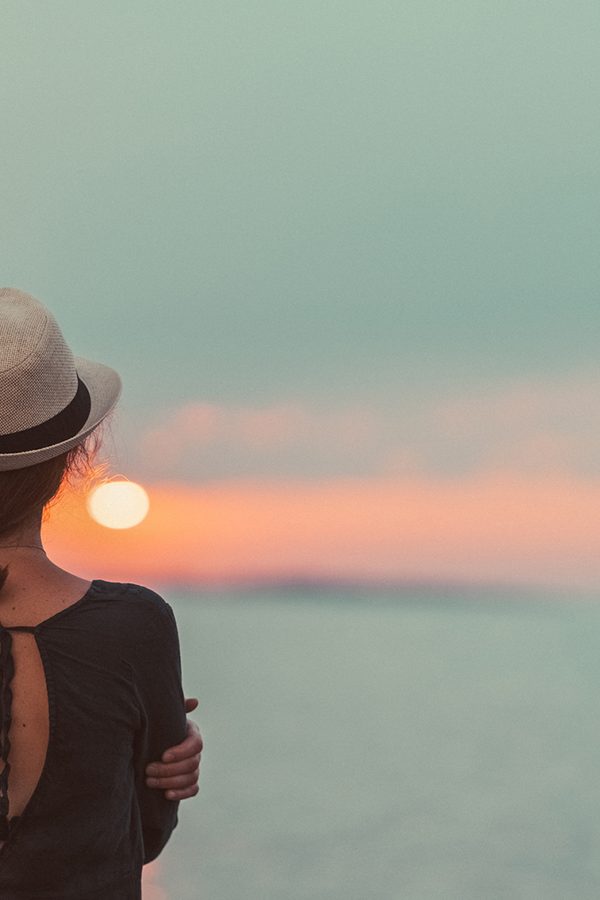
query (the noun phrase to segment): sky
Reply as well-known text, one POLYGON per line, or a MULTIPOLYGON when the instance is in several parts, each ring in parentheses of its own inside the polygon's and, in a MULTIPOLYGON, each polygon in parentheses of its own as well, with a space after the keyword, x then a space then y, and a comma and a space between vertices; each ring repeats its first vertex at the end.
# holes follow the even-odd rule
POLYGON ((455 0, 258 2, 0 1, 0 106, 2 117, 0 184, 0 283, 28 291, 51 307, 75 353, 110 364, 123 375, 123 396, 106 432, 105 450, 113 472, 144 484, 152 502, 149 518, 125 535, 90 523, 78 497, 67 498, 48 523, 48 541, 58 560, 94 577, 202 582, 267 577, 471 580, 597 586, 600 582, 600 449, 599 291, 600 9, 594 2, 455 0))

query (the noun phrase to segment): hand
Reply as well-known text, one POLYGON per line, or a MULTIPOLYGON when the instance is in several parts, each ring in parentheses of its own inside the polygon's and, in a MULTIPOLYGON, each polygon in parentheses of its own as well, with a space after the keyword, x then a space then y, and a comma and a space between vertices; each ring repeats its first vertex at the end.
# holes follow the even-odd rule
MULTIPOLYGON (((200 759, 203 743, 198 726, 188 718, 187 723, 187 736, 181 743, 166 750, 162 755, 162 762, 152 762, 146 766, 146 785, 151 788, 155 788, 165 790, 167 799, 174 800, 180 800, 195 796, 199 790, 198 784, 200 759)), ((185 710, 187 714, 197 708, 199 700, 193 698, 185 699, 185 710)))

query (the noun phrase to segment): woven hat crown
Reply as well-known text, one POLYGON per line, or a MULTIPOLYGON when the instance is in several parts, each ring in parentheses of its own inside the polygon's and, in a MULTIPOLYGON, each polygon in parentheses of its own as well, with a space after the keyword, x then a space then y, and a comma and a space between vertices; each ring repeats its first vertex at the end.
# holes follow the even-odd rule
POLYGON ((52 313, 36 299, 25 292, 12 288, 0 288, 0 434, 9 434, 33 427, 53 417, 71 402, 77 391, 78 381, 74 357, 52 313))

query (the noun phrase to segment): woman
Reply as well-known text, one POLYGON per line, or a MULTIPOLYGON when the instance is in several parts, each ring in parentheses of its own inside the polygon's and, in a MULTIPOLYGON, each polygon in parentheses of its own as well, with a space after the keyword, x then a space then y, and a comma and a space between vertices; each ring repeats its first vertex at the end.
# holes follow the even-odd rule
POLYGON ((0 893, 1 900, 133 900, 141 897, 141 869, 161 852, 176 825, 179 798, 195 794, 201 739, 184 714, 196 705, 183 697, 177 628, 171 608, 159 595, 142 585, 85 579, 62 569, 48 559, 39 537, 44 509, 66 481, 90 467, 99 426, 114 407, 122 390, 119 375, 109 367, 73 355, 54 317, 38 300, 23 292, 5 287, 0 290, 0 893), (170 749, 178 760, 171 766, 158 762, 170 749), (166 797, 163 786, 176 791, 166 797), (148 784, 149 773, 160 778, 148 784))

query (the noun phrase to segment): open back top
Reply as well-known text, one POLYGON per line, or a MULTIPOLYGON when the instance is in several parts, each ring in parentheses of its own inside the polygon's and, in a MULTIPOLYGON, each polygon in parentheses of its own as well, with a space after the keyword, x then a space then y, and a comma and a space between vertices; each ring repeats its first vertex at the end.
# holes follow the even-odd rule
POLYGON ((171 607, 155 592, 142 586, 95 579, 81 599, 35 626, 0 626, 0 893, 2 900, 107 900, 138 900, 141 896, 141 868, 160 853, 177 823, 177 802, 166 800, 164 793, 145 787, 145 765, 185 737, 186 723, 177 630, 171 607), (11 814, 11 775, 20 773, 11 763, 11 750, 27 751, 27 736, 23 714, 27 699, 21 690, 13 692, 13 684, 18 685, 19 658, 24 669, 39 652, 41 680, 37 716, 43 736, 47 712, 47 741, 41 752, 38 774, 18 815, 11 814), (13 640, 19 633, 30 645, 20 647, 16 669, 13 640))
POLYGON ((15 670, 12 648, 12 631, 35 634, 35 626, 19 626, 5 627, 0 624, 0 847, 7 840, 18 822, 19 816, 12 815, 9 820, 9 803, 8 788, 11 765, 10 759, 12 715, 12 703, 13 697, 12 686, 15 670))

